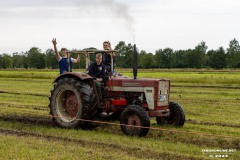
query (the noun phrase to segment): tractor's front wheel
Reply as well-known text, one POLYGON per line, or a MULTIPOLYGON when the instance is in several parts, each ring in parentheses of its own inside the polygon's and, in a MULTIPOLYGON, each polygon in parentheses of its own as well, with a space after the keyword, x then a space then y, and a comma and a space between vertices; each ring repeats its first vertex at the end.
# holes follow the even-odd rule
POLYGON ((81 120, 86 119, 92 119, 96 113, 96 97, 94 93, 93 92, 93 88, 89 86, 89 85, 78 80, 74 78, 70 78, 66 77, 57 81, 54 85, 54 87, 52 91, 51 90, 50 105, 50 113, 52 114, 53 118, 53 122, 55 122, 58 126, 66 128, 75 128, 82 124, 86 124, 81 120))
POLYGON ((127 135, 134 136, 145 136, 149 131, 150 123, 150 119, 145 109, 140 106, 136 105, 130 105, 123 111, 120 118, 121 128, 123 132, 127 135), (147 128, 144 128, 145 127, 147 128))
POLYGON ((168 117, 158 117, 156 118, 157 122, 157 124, 161 125, 165 125, 178 127, 182 127, 184 125, 185 119, 185 115, 184 111, 180 105, 178 103, 174 102, 170 102, 169 106, 170 110, 170 116, 168 117))

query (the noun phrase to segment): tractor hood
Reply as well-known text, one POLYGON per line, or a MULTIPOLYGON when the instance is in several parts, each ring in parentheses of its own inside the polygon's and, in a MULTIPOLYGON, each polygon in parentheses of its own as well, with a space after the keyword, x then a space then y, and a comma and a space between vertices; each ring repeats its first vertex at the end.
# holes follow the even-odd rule
POLYGON ((117 77, 115 78, 110 78, 107 83, 107 84, 110 88, 111 86, 126 87, 158 87, 159 83, 159 81, 169 81, 169 79, 146 79, 142 78, 140 79, 136 79, 125 77, 121 78, 123 77, 117 77))

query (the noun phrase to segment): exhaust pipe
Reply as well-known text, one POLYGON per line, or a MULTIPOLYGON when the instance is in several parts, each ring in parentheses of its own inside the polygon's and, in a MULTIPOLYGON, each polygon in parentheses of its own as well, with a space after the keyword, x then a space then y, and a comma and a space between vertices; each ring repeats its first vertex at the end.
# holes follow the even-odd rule
POLYGON ((138 78, 137 77, 137 55, 136 44, 134 44, 133 49, 133 71, 134 79, 138 78))

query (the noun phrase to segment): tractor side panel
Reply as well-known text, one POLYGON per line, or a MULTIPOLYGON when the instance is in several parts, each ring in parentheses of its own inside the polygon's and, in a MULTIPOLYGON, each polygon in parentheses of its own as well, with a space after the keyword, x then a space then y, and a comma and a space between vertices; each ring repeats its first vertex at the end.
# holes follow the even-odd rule
POLYGON ((148 107, 150 110, 154 110, 154 105, 155 107, 154 102, 155 102, 154 97, 154 87, 144 87, 144 91, 146 99, 148 106, 148 107))
POLYGON ((154 106, 158 105, 157 104, 157 97, 159 96, 156 96, 158 92, 158 83, 159 82, 158 80, 146 79, 139 79, 121 78, 112 78, 114 79, 110 79, 107 84, 110 91, 114 91, 114 92, 118 91, 125 92, 139 92, 144 93, 147 101, 148 107, 150 110, 154 110, 154 106))

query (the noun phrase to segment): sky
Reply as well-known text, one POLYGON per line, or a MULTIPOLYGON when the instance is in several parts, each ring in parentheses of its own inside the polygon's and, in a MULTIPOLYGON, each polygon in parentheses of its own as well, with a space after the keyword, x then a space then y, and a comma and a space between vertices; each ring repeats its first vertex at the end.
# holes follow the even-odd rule
POLYGON ((102 49, 102 42, 108 40, 111 42, 113 49, 121 40, 127 43, 136 44, 139 50, 144 50, 148 53, 155 53, 156 50, 168 47, 176 50, 193 48, 204 40, 209 49, 217 49, 222 46, 226 50, 230 41, 235 38, 240 41, 240 0, 20 0, 0 0, 0 54, 5 53, 11 54, 15 52, 26 52, 32 47, 38 47, 43 52, 50 48, 53 48, 52 41, 53 37, 57 39, 57 46, 59 50, 63 47, 70 49, 82 49, 92 47, 102 49))

